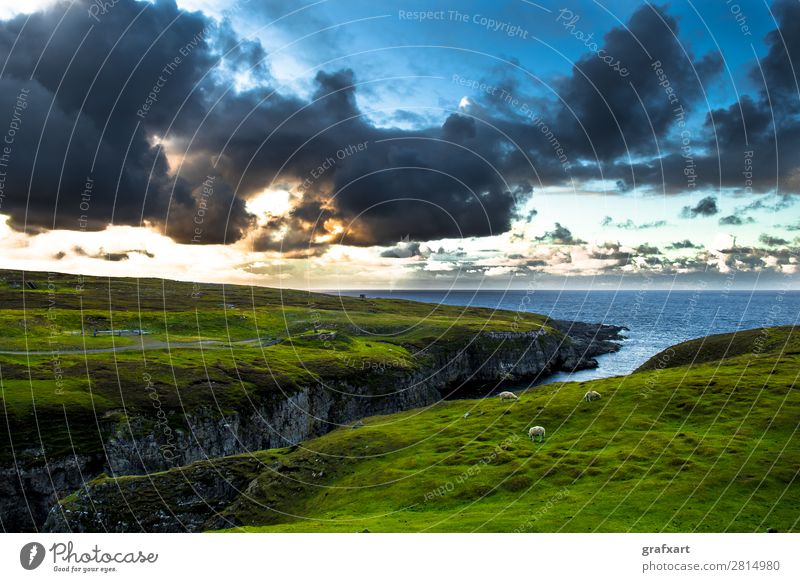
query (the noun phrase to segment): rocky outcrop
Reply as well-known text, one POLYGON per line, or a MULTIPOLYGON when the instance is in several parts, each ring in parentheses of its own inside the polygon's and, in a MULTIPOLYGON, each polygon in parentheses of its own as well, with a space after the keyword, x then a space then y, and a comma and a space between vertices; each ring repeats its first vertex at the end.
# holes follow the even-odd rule
POLYGON ((69 531, 72 526, 56 505, 57 498, 77 490, 84 482, 104 472, 115 476, 150 473, 201 460, 296 444, 367 416, 392 413, 432 404, 440 399, 489 392, 504 382, 531 379, 557 371, 596 367, 595 356, 619 350, 620 327, 550 321, 560 333, 534 332, 517 333, 497 332, 478 334, 460 346, 434 347, 418 353, 419 368, 411 373, 389 369, 370 372, 385 375, 385 380, 372 378, 369 384, 343 380, 302 387, 293 392, 247 408, 223 414, 215 407, 197 409, 170 423, 184 427, 172 430, 170 448, 158 443, 155 431, 139 419, 131 419, 108 435, 103 458, 75 458, 46 464, 32 462, 1 470, 8 494, 0 496, 0 515, 4 515, 3 527, 8 531, 39 529, 51 507, 47 531, 69 531), (55 467, 59 477, 50 481, 55 467), (16 508, 27 498, 27 507, 16 508))
POLYGON ((0 514, 4 531, 29 531, 44 523, 49 511, 57 501, 57 495, 76 490, 84 486, 102 470, 102 461, 99 457, 78 455, 54 460, 44 460, 38 451, 23 451, 16 465, 0 468, 0 514))

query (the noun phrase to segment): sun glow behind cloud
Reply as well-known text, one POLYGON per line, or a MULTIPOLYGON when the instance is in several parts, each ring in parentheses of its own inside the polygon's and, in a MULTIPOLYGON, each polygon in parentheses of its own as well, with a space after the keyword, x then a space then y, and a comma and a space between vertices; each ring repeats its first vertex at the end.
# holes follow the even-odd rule
POLYGON ((289 191, 277 189, 267 189, 259 194, 247 201, 246 206, 247 211, 255 215, 260 226, 266 225, 271 217, 281 216, 287 213, 292 207, 291 201, 292 197, 289 191))

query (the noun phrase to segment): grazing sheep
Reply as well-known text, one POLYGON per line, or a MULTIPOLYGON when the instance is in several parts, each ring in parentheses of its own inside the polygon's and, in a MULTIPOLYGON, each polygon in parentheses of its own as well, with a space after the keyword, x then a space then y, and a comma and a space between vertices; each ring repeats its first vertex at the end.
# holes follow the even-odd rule
POLYGON ((590 401, 598 400, 601 398, 601 394, 595 391, 591 390, 584 395, 583 400, 587 402, 592 402, 590 401))
POLYGON ((535 426, 529 429, 528 434, 532 441, 533 441, 535 437, 539 437, 539 442, 543 442, 545 435, 545 431, 544 427, 540 426, 535 426))
POLYGON ((508 391, 504 391, 500 393, 499 392, 498 396, 500 399, 509 400, 518 400, 518 397, 512 392, 508 391))

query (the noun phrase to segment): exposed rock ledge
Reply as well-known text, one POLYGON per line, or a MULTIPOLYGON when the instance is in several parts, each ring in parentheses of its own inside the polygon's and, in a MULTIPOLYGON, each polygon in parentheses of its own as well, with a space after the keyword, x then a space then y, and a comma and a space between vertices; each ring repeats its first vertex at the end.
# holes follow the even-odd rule
POLYGON ((223 416, 214 408, 200 409, 185 417, 186 430, 175 432, 175 458, 164 459, 154 435, 134 419, 107 438, 105 455, 56 460, 50 463, 50 475, 57 475, 52 481, 45 466, 27 466, 0 468, 0 510, 7 532, 43 527, 47 531, 76 531, 82 528, 61 512, 57 499, 75 491, 102 472, 116 476, 154 472, 204 459, 296 444, 367 416, 392 413, 432 404, 444 397, 451 396, 465 386, 480 386, 486 392, 502 381, 532 378, 556 372, 597 367, 596 356, 619 350, 620 328, 615 326, 550 321, 560 335, 543 332, 505 333, 482 333, 466 344, 421 355, 425 364, 416 372, 399 377, 389 372, 380 389, 341 382, 305 387, 283 398, 223 416))

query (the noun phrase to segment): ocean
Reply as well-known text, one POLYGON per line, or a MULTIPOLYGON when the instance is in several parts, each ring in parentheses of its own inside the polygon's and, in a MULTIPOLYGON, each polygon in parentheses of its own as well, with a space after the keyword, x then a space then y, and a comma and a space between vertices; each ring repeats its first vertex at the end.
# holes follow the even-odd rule
POLYGON ((642 289, 638 291, 556 291, 552 290, 520 291, 373 290, 363 291, 339 291, 343 295, 358 295, 364 292, 368 297, 405 299, 422 302, 512 310, 525 310, 547 315, 555 319, 602 323, 624 326, 629 329, 621 351, 598 357, 599 368, 571 373, 557 373, 541 380, 538 384, 570 380, 579 381, 628 374, 657 353, 680 342, 708 335, 762 327, 797 324, 800 317, 800 291, 779 290, 758 292, 723 290, 667 291, 642 289))

